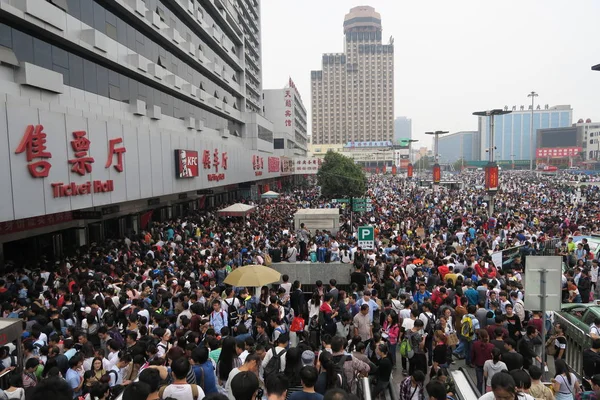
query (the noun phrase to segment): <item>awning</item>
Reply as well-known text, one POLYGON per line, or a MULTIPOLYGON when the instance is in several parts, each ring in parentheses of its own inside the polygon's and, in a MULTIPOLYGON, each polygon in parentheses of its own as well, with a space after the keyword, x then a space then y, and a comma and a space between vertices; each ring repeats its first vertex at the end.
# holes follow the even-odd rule
POLYGON ((249 205, 241 203, 237 203, 232 205, 218 211, 217 213, 219 216, 242 217, 246 216, 253 212, 256 208, 256 206, 249 205))
POLYGON ((280 196, 279 193, 272 191, 267 191, 261 195, 261 198, 266 199, 277 198, 280 196))

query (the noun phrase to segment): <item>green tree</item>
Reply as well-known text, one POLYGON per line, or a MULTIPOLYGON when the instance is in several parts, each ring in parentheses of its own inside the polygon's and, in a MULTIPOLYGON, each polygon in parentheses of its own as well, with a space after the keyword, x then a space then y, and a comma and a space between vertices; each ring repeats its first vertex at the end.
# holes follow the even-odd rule
POLYGON ((352 159, 339 153, 330 151, 325 156, 322 164, 317 175, 317 180, 318 184, 321 188, 321 194, 328 198, 360 197, 363 196, 366 190, 366 178, 364 173, 360 167, 354 163, 352 159))
POLYGON ((454 162, 453 166, 456 171, 461 171, 463 166, 467 166, 467 162, 461 156, 461 158, 454 162))

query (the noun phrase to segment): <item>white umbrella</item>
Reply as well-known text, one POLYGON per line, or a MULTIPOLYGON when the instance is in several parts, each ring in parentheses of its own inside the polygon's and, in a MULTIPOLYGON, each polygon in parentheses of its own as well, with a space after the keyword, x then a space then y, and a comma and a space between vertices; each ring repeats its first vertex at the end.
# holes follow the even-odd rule
POLYGON ((266 199, 277 198, 281 195, 279 193, 272 191, 267 191, 261 195, 261 198, 266 199))

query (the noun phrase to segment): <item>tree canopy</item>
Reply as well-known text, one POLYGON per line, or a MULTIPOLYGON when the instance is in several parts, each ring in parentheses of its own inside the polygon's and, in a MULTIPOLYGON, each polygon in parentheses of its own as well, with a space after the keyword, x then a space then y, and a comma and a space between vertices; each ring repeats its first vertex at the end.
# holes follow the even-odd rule
POLYGON ((321 188, 321 194, 326 197, 331 198, 360 197, 363 196, 366 190, 366 177, 360 166, 356 165, 352 159, 339 153, 333 152, 328 152, 325 156, 322 164, 317 175, 317 180, 318 184, 321 188))

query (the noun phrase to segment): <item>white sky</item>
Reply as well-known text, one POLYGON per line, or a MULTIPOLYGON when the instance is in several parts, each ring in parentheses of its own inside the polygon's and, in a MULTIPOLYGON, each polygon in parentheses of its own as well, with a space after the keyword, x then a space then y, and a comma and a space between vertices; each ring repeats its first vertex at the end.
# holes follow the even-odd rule
POLYGON ((302 96, 305 106, 310 114, 310 70, 321 70, 321 54, 343 51, 343 18, 350 8, 359 5, 372 5, 382 16, 384 45, 392 35, 395 40, 395 116, 407 116, 413 120, 413 137, 429 147, 431 142, 422 132, 433 130, 447 130, 451 132, 477 129, 476 117, 470 115, 475 111, 530 103, 527 94, 533 90, 539 93, 536 103, 553 105, 572 104, 575 123, 580 117, 600 121, 600 72, 591 71, 591 65, 600 64, 600 0, 508 0, 501 2, 486 0, 373 0, 368 2, 351 0, 262 0, 262 30, 263 88, 282 88, 291 76, 302 96))

